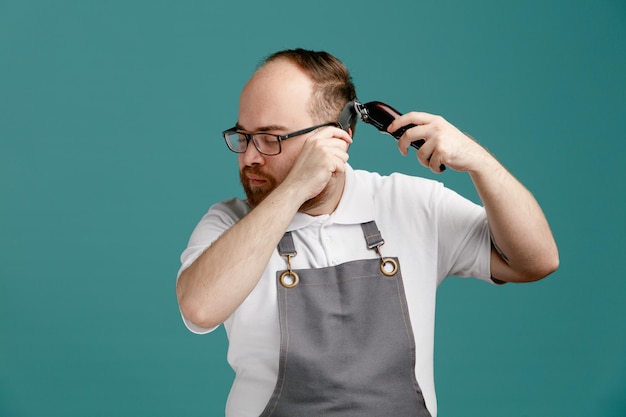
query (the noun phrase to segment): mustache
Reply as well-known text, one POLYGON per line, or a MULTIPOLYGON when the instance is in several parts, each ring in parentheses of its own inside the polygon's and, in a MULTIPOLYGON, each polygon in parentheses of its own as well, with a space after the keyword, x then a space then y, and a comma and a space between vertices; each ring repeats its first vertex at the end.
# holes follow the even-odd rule
POLYGON ((241 171, 242 174, 250 174, 265 179, 269 178, 269 176, 261 170, 261 168, 255 165, 251 165, 253 166, 247 166, 242 168, 241 171))
POLYGON ((265 180, 271 180, 273 179, 270 175, 263 172, 260 167, 259 167, 255 165, 251 166, 245 166, 245 167, 241 169, 241 173, 242 177, 243 177, 248 174, 256 176, 264 179, 265 180))

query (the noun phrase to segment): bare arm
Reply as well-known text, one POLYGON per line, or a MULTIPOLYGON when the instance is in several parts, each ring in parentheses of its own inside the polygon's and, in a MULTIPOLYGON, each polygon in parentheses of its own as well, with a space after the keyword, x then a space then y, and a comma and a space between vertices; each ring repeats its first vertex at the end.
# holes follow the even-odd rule
MULTIPOLYGON (((335 127, 321 130, 307 139, 287 178, 257 206, 247 215, 221 236, 188 268, 180 276, 177 283, 177 297, 182 314, 193 323, 202 328, 212 328, 222 323, 245 299, 256 286, 266 267, 273 252, 296 212, 304 202, 319 194, 331 179, 343 178, 347 158, 347 148, 352 139, 347 133, 335 127)), ((251 145, 245 154, 258 152, 251 145)), ((263 158, 257 154, 253 158, 263 158)))
POLYGON ((260 204, 219 238, 188 268, 180 276, 177 283, 177 295, 182 314, 193 323, 203 328, 212 328, 224 321, 255 287, 265 268, 278 242, 287 228, 293 216, 299 207, 296 199, 292 198, 288 189, 277 189, 260 204))
POLYGON ((424 113, 412 112, 398 118, 389 126, 388 131, 394 131, 410 123, 419 125, 408 130, 399 141, 398 145, 401 152, 406 156, 410 142, 425 138, 425 143, 417 153, 418 161, 438 174, 442 163, 455 170, 468 172, 485 207, 493 241, 491 264, 492 277, 504 282, 526 282, 540 279, 550 274, 558 268, 558 250, 547 221, 538 203, 529 191, 502 166, 492 155, 476 142, 439 116, 424 113))
POLYGON ((479 170, 471 171, 470 175, 486 210, 493 241, 491 264, 492 277, 505 282, 526 282, 540 279, 554 272, 558 267, 559 260, 557 247, 546 219, 538 203, 529 191, 518 181, 497 161, 489 155, 479 170))

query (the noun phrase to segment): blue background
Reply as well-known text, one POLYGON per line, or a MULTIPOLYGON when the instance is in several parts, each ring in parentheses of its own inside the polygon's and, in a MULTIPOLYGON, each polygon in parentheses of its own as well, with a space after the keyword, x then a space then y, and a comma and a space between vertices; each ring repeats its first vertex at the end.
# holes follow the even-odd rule
MULTIPOLYGON (((439 288, 435 370, 441 416, 626 416, 626 283, 620 263, 625 250, 625 190, 621 165, 625 156, 626 74, 626 4, 620 0, 439 1, 268 1, 264 2, 156 1, 1 1, 0 10, 0 416, 221 416, 233 374, 225 362, 226 339, 223 330, 203 338, 187 332, 180 319, 173 289, 179 258, 196 223, 211 203, 240 194, 235 157, 226 148, 219 133, 236 120, 239 91, 262 57, 278 49, 297 47, 327 50, 342 59, 352 71, 361 101, 384 100, 402 111, 417 110, 440 114, 485 145, 533 192, 544 208, 560 247, 561 267, 552 277, 534 284, 495 287, 473 280, 450 279, 439 288)), ((384 173, 396 171, 436 178, 470 198, 478 200, 466 175, 449 171, 438 177, 420 166, 413 157, 402 158, 390 139, 361 124, 351 151, 351 165, 384 173)))

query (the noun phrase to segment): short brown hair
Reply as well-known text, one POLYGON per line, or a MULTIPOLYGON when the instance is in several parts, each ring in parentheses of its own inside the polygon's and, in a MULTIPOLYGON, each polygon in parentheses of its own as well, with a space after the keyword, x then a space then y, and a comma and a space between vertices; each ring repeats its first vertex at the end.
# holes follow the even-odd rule
MULTIPOLYGON (((301 68, 310 76, 314 83, 312 96, 308 106, 310 114, 317 122, 322 123, 336 120, 346 103, 356 98, 356 90, 349 72, 345 65, 338 59, 329 53, 322 51, 313 51, 299 48, 279 51, 272 54, 262 61, 261 66, 277 60, 285 59, 301 68)), ((354 132, 356 117, 351 127, 354 132)))

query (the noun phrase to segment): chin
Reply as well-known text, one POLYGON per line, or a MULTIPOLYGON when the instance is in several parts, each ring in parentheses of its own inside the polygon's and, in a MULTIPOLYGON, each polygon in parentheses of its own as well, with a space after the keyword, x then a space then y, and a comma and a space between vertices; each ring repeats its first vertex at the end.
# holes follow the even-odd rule
POLYGON ((266 192, 261 189, 257 190, 253 190, 246 187, 244 189, 247 199, 248 204, 253 208, 259 205, 271 192, 266 192))

